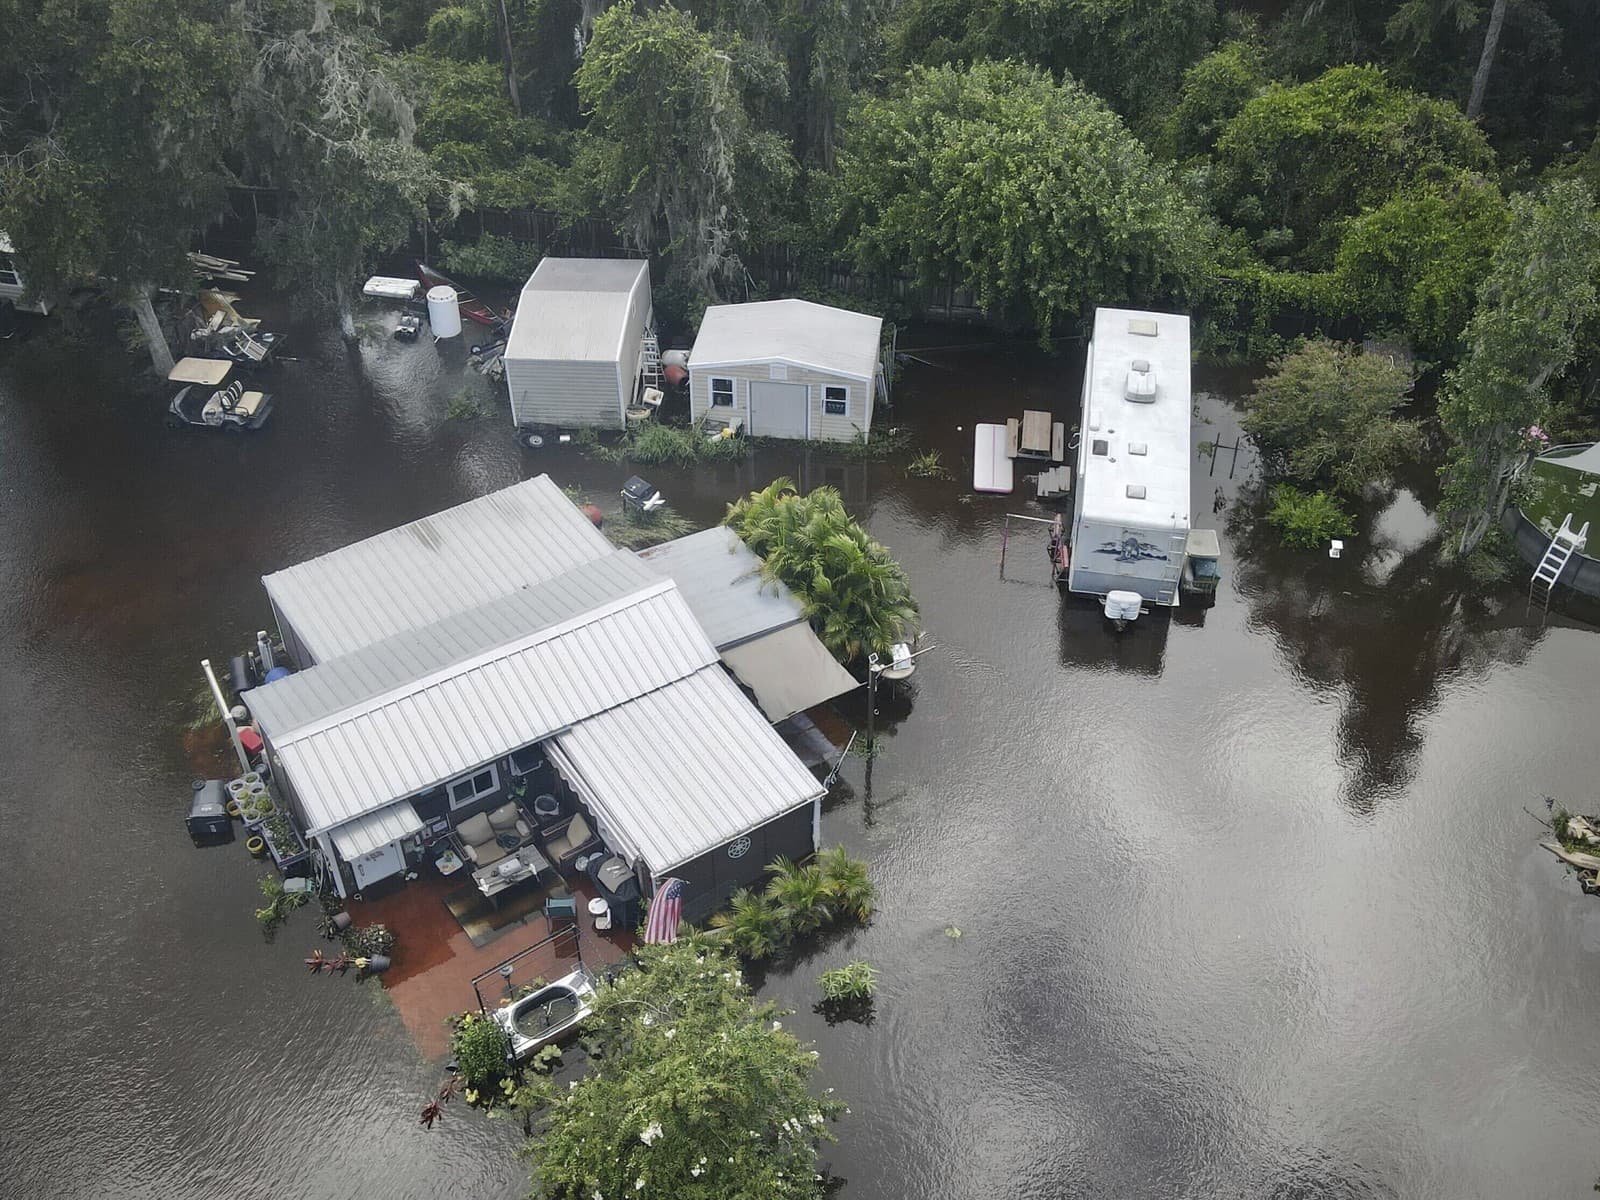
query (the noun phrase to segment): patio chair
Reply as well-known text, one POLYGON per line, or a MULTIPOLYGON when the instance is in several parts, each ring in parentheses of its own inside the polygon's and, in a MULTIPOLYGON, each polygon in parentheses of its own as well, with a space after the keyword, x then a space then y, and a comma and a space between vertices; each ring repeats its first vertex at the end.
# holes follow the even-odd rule
POLYGON ((547 858, 560 870, 566 870, 583 854, 600 846, 601 841, 588 825, 582 813, 578 812, 567 818, 548 827, 542 834, 543 845, 547 858))
POLYGON ((509 802, 490 812, 475 814, 456 825, 455 832, 462 845, 463 855, 476 867, 481 868, 495 863, 526 843, 531 836, 532 831, 514 802, 509 802), (515 843, 509 846, 500 844, 502 837, 515 843))

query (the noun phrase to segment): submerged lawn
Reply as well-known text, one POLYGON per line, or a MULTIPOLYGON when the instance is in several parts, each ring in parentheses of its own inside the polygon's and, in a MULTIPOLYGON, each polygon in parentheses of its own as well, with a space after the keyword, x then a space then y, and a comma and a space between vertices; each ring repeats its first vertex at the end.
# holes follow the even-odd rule
POLYGON ((1525 475, 1530 485, 1528 495, 1522 505, 1523 513, 1549 536, 1554 534, 1567 514, 1572 513, 1574 529, 1581 528, 1586 520, 1591 524, 1591 544, 1600 546, 1600 475, 1582 471, 1550 461, 1536 460, 1525 475))

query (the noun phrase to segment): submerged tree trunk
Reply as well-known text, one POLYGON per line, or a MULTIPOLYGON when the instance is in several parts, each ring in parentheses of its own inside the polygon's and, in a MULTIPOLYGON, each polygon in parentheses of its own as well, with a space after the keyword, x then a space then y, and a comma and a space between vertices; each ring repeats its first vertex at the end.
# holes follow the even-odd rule
POLYGON ((1465 115, 1470 119, 1476 119, 1481 113, 1488 83, 1497 53, 1509 0, 1494 0, 1480 60, 1473 81, 1472 88, 1465 115))
POLYGON ((348 291, 343 279, 334 281, 335 298, 341 333, 347 341, 354 342, 358 338, 348 291))
POLYGON ((506 84, 511 105, 516 116, 521 117, 523 113, 517 82, 509 16, 505 0, 498 0, 497 9, 506 84))
POLYGON ((164 378, 170 374, 175 364, 173 355, 153 305, 151 289, 147 287, 139 287, 128 302, 136 318, 151 357, 153 368, 164 378))

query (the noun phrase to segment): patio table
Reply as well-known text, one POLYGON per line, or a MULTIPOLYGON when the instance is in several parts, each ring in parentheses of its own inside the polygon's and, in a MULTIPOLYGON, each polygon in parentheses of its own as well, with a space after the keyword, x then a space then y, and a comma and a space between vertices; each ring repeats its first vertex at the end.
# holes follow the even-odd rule
POLYGON ((551 865, 534 845, 525 845, 504 859, 475 871, 472 876, 480 892, 497 906, 499 894, 519 884, 538 877, 542 873, 551 869, 551 865), (514 864, 514 870, 503 870, 509 864, 514 864))

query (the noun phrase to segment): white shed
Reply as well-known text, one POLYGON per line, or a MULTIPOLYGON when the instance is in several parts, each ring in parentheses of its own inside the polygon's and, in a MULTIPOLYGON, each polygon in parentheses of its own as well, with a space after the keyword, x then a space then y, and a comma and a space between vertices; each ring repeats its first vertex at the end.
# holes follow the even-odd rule
POLYGON ((624 427, 627 407, 635 401, 653 314, 648 264, 645 260, 545 258, 524 286, 503 358, 514 425, 624 427))
POLYGON ((705 417, 739 422, 753 436, 846 441, 868 436, 880 371, 881 318, 796 299, 708 307, 689 359, 691 419, 698 421, 705 417))

